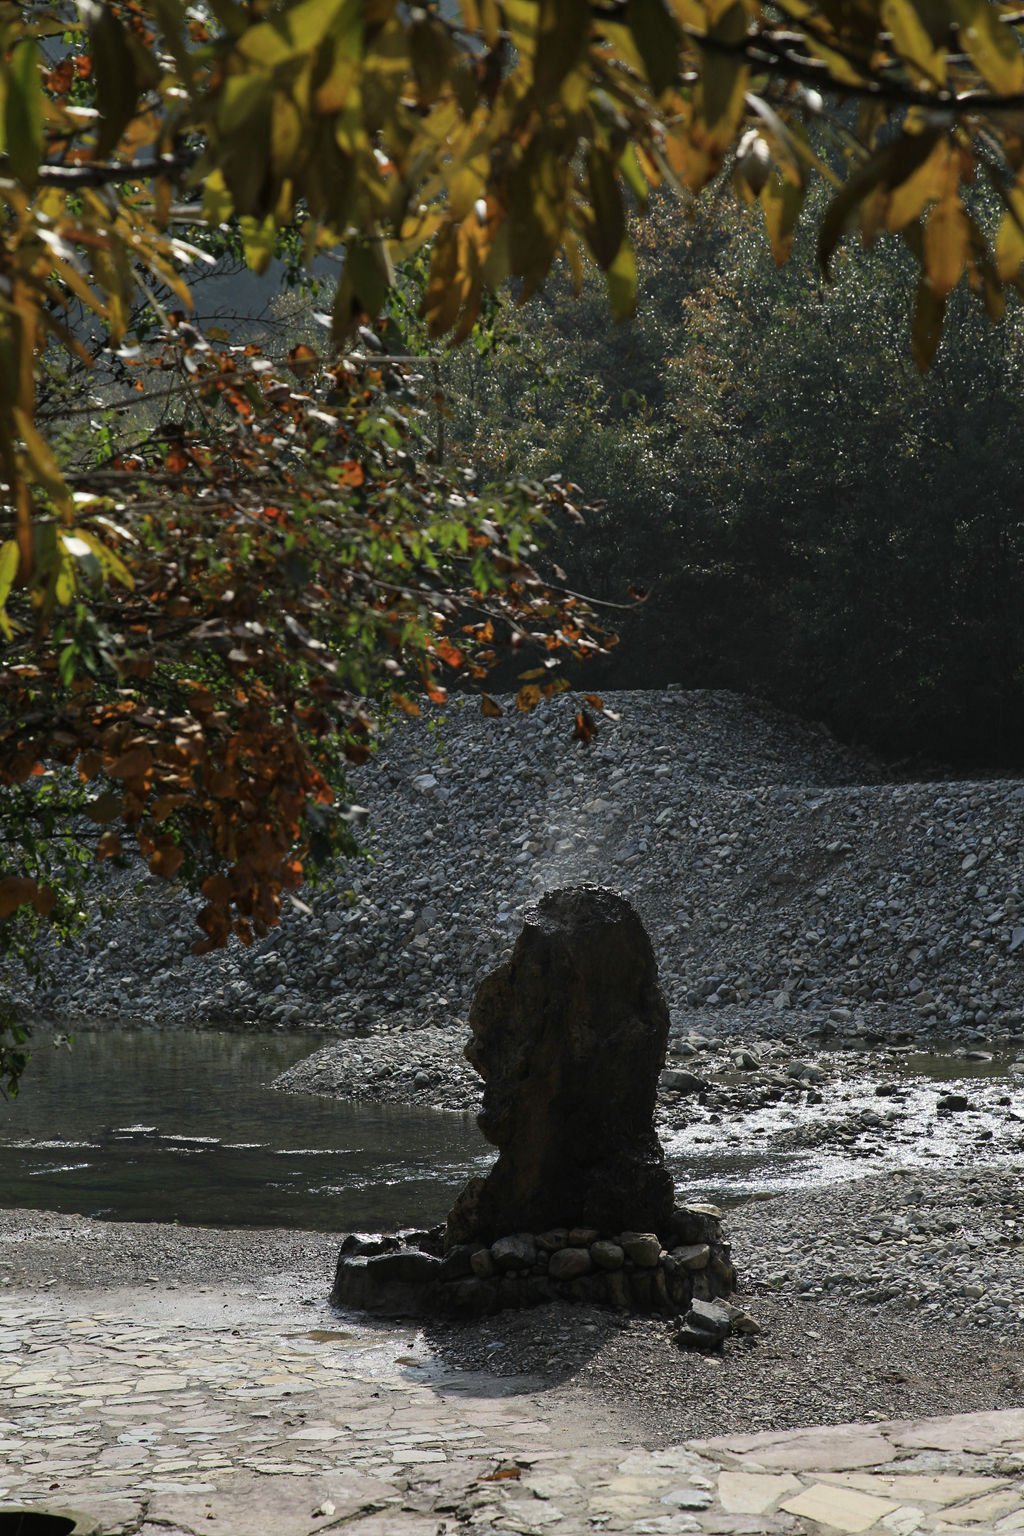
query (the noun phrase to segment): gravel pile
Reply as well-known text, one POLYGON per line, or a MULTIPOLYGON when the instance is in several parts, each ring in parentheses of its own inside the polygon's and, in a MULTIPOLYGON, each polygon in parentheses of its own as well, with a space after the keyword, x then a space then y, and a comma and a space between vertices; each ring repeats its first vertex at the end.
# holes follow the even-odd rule
POLYGON ((1024 787, 1015 781, 893 784, 873 760, 838 746, 826 732, 735 694, 671 690, 607 695, 617 720, 602 719, 590 749, 571 743, 571 709, 563 696, 520 718, 507 698, 505 719, 486 719, 472 699, 397 725, 371 765, 354 775, 354 793, 369 809, 369 861, 352 861, 304 898, 314 913, 293 912, 264 942, 198 960, 187 953, 195 932, 180 902, 158 880, 115 872, 116 912, 95 924, 83 946, 60 955, 56 986, 34 1001, 39 1011, 74 1017, 325 1028, 351 1035, 463 1023, 476 983, 511 946, 523 907, 550 887, 585 880, 611 885, 633 899, 652 934, 677 1035, 720 1015, 741 1039, 817 1031, 845 1038, 955 1036, 965 1041, 1012 1036, 1021 1025, 1020 981, 1024 962, 1024 787))

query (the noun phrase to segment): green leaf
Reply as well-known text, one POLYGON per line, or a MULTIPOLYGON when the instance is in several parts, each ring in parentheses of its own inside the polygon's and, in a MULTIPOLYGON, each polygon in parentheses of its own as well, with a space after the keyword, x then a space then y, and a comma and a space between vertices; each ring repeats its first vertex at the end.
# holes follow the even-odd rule
POLYGON ((34 186, 38 178, 39 165, 43 154, 43 94, 40 76, 40 57, 35 42, 26 39, 16 44, 11 56, 4 113, 8 162, 16 179, 27 186, 34 186))
POLYGON ((629 0, 626 13, 631 31, 653 90, 657 96, 674 84, 678 76, 680 37, 674 21, 662 0, 629 0))

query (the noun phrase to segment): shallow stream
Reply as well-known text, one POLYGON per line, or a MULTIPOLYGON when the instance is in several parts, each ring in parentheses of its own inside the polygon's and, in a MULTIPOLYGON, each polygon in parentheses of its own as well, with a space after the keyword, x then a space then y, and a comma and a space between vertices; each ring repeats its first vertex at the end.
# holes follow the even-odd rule
POLYGON ((40 1038, 17 1100, 0 1105, 0 1206, 57 1210, 114 1219, 220 1226, 337 1230, 429 1224, 443 1219, 458 1188, 472 1172, 484 1170, 492 1159, 471 1115, 405 1107, 345 1105, 320 1097, 274 1092, 269 1086, 279 1074, 319 1044, 310 1034, 273 1036, 212 1032, 121 1033, 77 1033, 70 1048, 51 1048, 40 1038))
MULTIPOLYGON (((311 1035, 174 1032, 106 1032, 77 1034, 71 1048, 51 1049, 41 1035, 19 1099, 0 1105, 0 1206, 47 1209, 113 1219, 219 1226, 336 1230, 430 1224, 442 1220, 465 1179, 488 1168, 493 1156, 470 1113, 402 1106, 356 1105, 272 1090, 273 1079, 319 1044, 311 1035)), ((675 1127, 661 1130, 668 1160, 682 1191, 724 1203, 906 1167, 1024 1164, 1024 1075, 1009 1061, 968 1062, 951 1055, 867 1055, 833 1054, 817 1105, 795 1096, 714 1115, 690 1100, 677 1107, 675 1127), (940 1096, 962 1092, 970 1106, 957 1114, 940 1111, 940 1096)), ((750 1084, 750 1078, 722 1071, 713 1080, 726 1093, 750 1084)))

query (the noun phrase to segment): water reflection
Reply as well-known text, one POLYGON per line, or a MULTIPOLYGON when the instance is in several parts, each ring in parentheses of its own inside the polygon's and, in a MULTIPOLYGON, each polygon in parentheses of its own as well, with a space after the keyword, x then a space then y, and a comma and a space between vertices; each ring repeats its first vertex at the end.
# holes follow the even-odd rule
POLYGON ((0 1200, 3 1204, 130 1220, 177 1221, 194 1225, 258 1227, 277 1226, 318 1230, 390 1226, 441 1221, 464 1179, 488 1166, 492 1158, 470 1115, 388 1106, 348 1106, 318 1097, 276 1093, 268 1086, 282 1071, 316 1047, 310 1036, 250 1036, 233 1033, 103 1033, 77 1035, 70 1051, 38 1046, 18 1100, 0 1106, 0 1200))
MULTIPOLYGON (((333 1230, 423 1225, 442 1220, 465 1179, 488 1168, 493 1157, 470 1114, 443 1113, 407 1106, 353 1106, 318 1097, 273 1092, 267 1085, 319 1043, 309 1035, 105 1032, 78 1035, 71 1050, 52 1051, 40 1042, 18 1101, 0 1105, 0 1204, 122 1219, 174 1221, 195 1225, 333 1230)), ((772 1102, 711 1124, 702 1113, 662 1138, 680 1193, 724 1202, 855 1178, 870 1172, 931 1163, 997 1165, 1024 1161, 1024 1090, 1012 1064, 910 1054, 889 1061, 836 1054, 820 1105, 772 1102), (968 1113, 936 1115, 938 1093, 960 1089, 971 1099, 968 1113), (864 1116, 878 1123, 877 1133, 862 1134, 864 1116), (880 1079, 891 1081, 882 1097, 875 1091, 880 1079)), ((725 1073, 721 1083, 746 1081, 725 1073)))

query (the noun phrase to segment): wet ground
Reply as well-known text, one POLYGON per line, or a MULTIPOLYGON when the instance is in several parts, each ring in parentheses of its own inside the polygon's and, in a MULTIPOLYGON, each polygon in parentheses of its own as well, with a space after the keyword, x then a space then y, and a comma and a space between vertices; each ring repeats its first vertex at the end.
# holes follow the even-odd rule
MULTIPOLYGON (((893 1048, 867 1052, 847 1050, 795 1058, 789 1051, 755 1056, 744 1071, 730 1059, 692 1068, 707 1084, 707 1091, 663 1095, 658 1122, 667 1156, 677 1172, 685 1169, 688 1191, 729 1205, 746 1198, 829 1185, 883 1170, 971 1167, 1008 1168, 1024 1162, 1024 1063, 1013 1054, 893 1048)), ((690 1061, 673 1064, 686 1070, 690 1061)))

